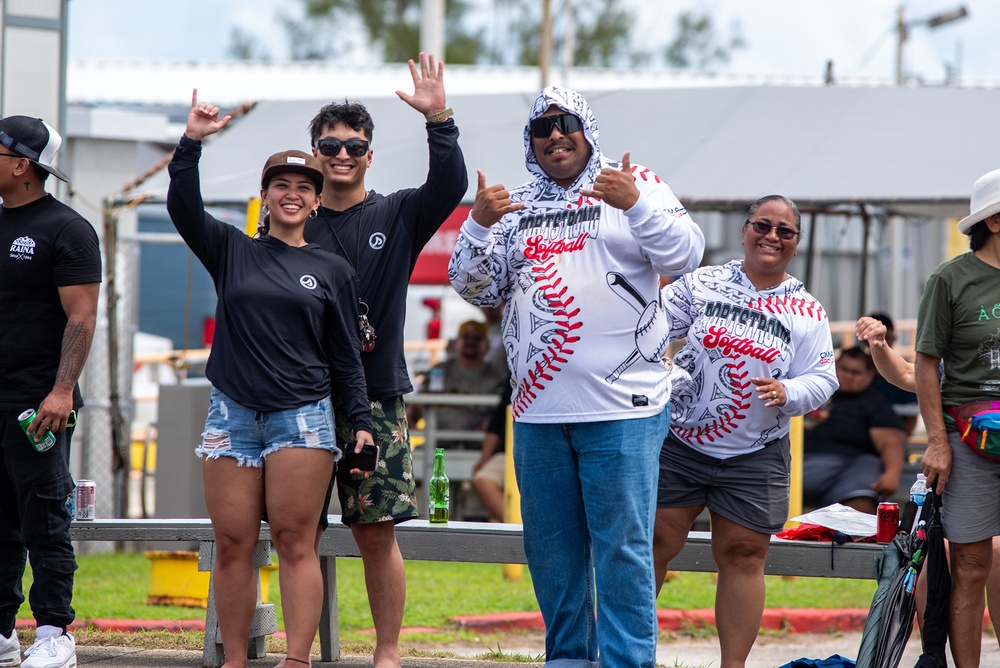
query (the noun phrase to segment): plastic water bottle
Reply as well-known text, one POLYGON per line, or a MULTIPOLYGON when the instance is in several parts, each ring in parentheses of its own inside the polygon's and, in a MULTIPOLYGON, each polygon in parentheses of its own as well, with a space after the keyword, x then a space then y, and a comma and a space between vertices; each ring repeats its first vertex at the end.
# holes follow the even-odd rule
POLYGON ((438 393, 444 392, 445 387, 444 376, 444 369, 439 366, 435 366, 429 371, 428 391, 438 393))
POLYGON ((915 481, 911 487, 909 493, 909 499, 918 505, 917 518, 914 525, 919 521, 920 514, 927 495, 927 477, 922 473, 918 473, 915 481))

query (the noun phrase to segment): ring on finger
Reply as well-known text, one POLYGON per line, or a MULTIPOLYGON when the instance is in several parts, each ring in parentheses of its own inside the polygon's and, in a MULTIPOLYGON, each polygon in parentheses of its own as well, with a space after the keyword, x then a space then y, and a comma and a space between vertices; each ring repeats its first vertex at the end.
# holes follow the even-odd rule
POLYGON ((776 398, 777 396, 777 392, 775 391, 773 391, 771 392, 772 398, 776 398))

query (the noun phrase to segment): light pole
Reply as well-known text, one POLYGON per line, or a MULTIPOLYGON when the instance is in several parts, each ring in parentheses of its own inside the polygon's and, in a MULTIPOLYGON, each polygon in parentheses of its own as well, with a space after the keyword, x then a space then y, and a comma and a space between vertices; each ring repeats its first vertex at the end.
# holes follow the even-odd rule
POLYGON ((919 20, 906 21, 904 13, 905 7, 900 4, 897 15, 897 43, 896 66, 896 86, 903 85, 903 63, 904 45, 908 37, 908 33, 910 28, 922 25, 932 29, 959 20, 968 16, 968 11, 965 6, 961 5, 954 9, 919 20))

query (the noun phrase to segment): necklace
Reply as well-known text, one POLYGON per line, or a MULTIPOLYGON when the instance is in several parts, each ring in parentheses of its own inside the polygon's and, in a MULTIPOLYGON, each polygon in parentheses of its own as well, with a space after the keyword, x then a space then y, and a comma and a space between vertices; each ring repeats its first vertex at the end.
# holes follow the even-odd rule
POLYGON ((359 268, 360 264, 360 253, 361 241, 364 231, 364 210, 371 191, 366 191, 365 196, 361 203, 357 233, 355 253, 354 258, 352 259, 337 232, 331 219, 327 217, 327 224, 344 257, 351 266, 354 271, 359 304, 358 322, 363 352, 370 352, 375 348, 376 331, 371 325, 368 318, 369 307, 362 297, 362 293, 359 268))

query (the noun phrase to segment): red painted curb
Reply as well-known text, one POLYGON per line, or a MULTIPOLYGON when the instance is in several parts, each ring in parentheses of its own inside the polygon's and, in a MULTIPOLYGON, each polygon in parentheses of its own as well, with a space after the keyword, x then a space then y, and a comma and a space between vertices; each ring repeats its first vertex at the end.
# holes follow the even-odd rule
POLYGON ((205 621, 196 619, 188 620, 126 620, 93 618, 88 620, 89 626, 97 630, 109 632, 114 631, 122 632, 139 631, 159 631, 163 630, 176 632, 185 631, 205 631, 205 621))
MULTIPOLYGON (((807 609, 769 608, 764 610, 761 629, 783 631, 789 633, 825 633, 859 631, 863 629, 869 609, 807 609)), ((512 612, 448 617, 460 628, 485 633, 495 633, 545 629, 540 612, 512 612)), ((163 630, 176 632, 205 630, 205 620, 127 620, 92 618, 85 620, 76 619, 69 627, 70 632, 85 629, 126 632, 163 630)), ((715 627, 715 614, 713 609, 684 610, 658 609, 657 614, 659 629, 666 632, 715 627)), ((440 629, 421 627, 404 627, 400 633, 433 633, 440 629)), ((16 629, 33 629, 36 623, 31 619, 17 619, 16 629)), ((992 624, 987 610, 983 618, 983 630, 992 630, 992 624)), ((283 631, 276 636, 284 636, 283 631)))
POLYGON ((521 630, 544 630, 544 624, 540 612, 517 612, 513 613, 496 613, 480 615, 460 616, 455 616, 448 618, 457 624, 459 628, 473 630, 485 633, 521 630))
MULTIPOLYGON (((789 633, 817 633, 863 631, 869 609, 807 609, 769 608, 764 610, 761 625, 762 629, 783 631, 789 633)), ((494 633, 523 630, 544 630, 544 623, 539 612, 520 612, 448 617, 460 628, 486 633, 494 633)), ((687 610, 659 609, 657 615, 659 628, 664 631, 679 631, 696 628, 707 628, 716 626, 714 609, 687 610)), ((983 626, 984 630, 992 629, 992 625, 987 611, 984 615, 983 626)))
MULTIPOLYGON (((855 631, 863 629, 869 609, 802 609, 770 608, 764 610, 760 628, 768 630, 780 630, 792 633, 826 633, 840 631, 855 631)), ((704 628, 716 626, 714 609, 684 610, 661 609, 657 611, 658 625, 661 630, 678 631, 694 628, 704 628)))

